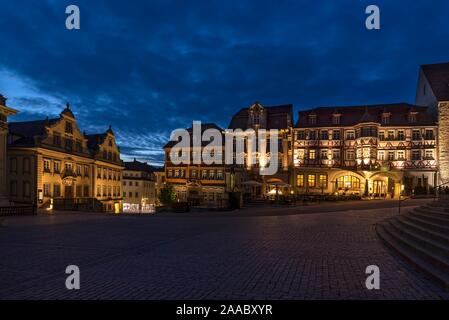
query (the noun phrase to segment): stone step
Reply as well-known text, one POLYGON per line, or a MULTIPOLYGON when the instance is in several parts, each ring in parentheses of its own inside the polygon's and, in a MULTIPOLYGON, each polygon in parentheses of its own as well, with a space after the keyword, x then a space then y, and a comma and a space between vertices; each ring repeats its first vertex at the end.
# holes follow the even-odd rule
POLYGON ((449 228, 448 226, 444 226, 436 223, 421 219, 412 215, 408 214, 404 215, 401 215, 402 219, 404 219, 420 225, 432 230, 446 234, 449 234, 449 228))
POLYGON ((449 219, 442 218, 431 214, 419 212, 413 210, 408 213, 408 214, 414 216, 415 216, 421 219, 431 222, 445 226, 449 226, 449 219))
MULTIPOLYGON (((400 223, 397 218, 389 220, 391 226, 396 229, 396 231, 406 238, 415 243, 418 244, 427 250, 439 256, 445 257, 449 257, 449 246, 437 240, 431 236, 427 234, 422 234, 411 228, 400 223)), ((448 268, 447 270, 449 274, 449 259, 448 262, 448 268)))
POLYGON ((432 207, 440 207, 447 208, 449 205, 449 201, 444 201, 438 200, 440 201, 434 201, 427 204, 425 205, 432 207))
POLYGON ((424 224, 414 222, 407 219, 403 216, 398 216, 400 217, 396 217, 396 221, 397 221, 404 227, 412 230, 418 233, 423 236, 427 237, 440 243, 448 248, 449 248, 449 233, 441 232, 428 227, 424 224))
POLYGON ((445 212, 449 213, 449 206, 437 206, 425 205, 420 207, 421 208, 423 208, 435 211, 441 212, 445 212))
POLYGON ((387 222, 376 226, 377 233, 384 243, 398 253, 415 267, 425 273, 445 288, 449 290, 449 276, 447 272, 436 267, 434 264, 430 263, 428 253, 421 248, 409 244, 402 236, 395 233, 391 228, 387 222))
POLYGON ((445 219, 449 219, 449 212, 439 211, 434 210, 427 208, 426 208, 419 207, 412 210, 413 211, 426 214, 433 215, 445 219))

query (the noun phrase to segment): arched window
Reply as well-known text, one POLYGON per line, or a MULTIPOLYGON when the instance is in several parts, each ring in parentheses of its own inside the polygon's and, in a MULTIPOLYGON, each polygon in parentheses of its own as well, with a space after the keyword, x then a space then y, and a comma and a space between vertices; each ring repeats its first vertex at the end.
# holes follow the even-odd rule
POLYGON ((337 180, 337 187, 343 189, 347 188, 350 189, 359 189, 360 187, 360 179, 354 176, 348 175, 340 177, 337 180))

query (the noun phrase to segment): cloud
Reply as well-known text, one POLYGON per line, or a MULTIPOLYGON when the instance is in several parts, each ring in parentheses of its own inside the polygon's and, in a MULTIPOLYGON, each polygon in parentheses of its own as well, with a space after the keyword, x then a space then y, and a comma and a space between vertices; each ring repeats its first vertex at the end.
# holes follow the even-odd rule
POLYGON ((233 113, 257 100, 267 105, 293 103, 297 110, 322 105, 346 105, 404 101, 413 102, 419 64, 445 61, 449 52, 448 33, 444 13, 449 7, 448 1, 417 1, 408 4, 405 11, 402 2, 376 1, 381 9, 381 31, 367 31, 364 26, 366 1, 341 0, 291 1, 175 1, 171 0, 126 2, 115 0, 78 1, 81 15, 81 31, 65 30, 65 7, 70 1, 2 2, 0 71, 0 92, 11 98, 9 102, 22 111, 18 119, 42 117, 45 113, 57 114, 69 100, 83 130, 90 132, 106 130, 110 123, 118 137, 124 154, 161 162, 163 158, 161 149, 173 128, 188 127, 193 119, 227 126, 233 113))

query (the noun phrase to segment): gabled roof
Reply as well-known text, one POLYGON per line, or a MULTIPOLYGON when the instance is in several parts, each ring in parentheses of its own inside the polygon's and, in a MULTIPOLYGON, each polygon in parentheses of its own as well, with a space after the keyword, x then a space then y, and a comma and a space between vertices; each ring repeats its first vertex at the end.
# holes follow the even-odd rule
POLYGON ((435 121, 428 111, 427 107, 418 106, 405 103, 396 103, 394 104, 385 104, 362 106, 358 106, 320 107, 299 112, 299 118, 295 126, 296 128, 305 127, 328 127, 351 126, 362 123, 373 122, 382 124, 382 113, 390 113, 390 121, 388 125, 436 125, 435 121), (334 124, 332 120, 336 107, 341 115, 339 124, 334 124), (410 123, 408 118, 409 112, 417 112, 417 123, 410 123), (311 124, 308 119, 310 114, 316 114, 316 124, 311 124))
POLYGON ((67 103, 66 108, 60 113, 62 114, 72 118, 75 119, 75 117, 70 107, 70 105, 71 104, 67 103))
POLYGON ((135 158, 132 162, 124 162, 125 170, 136 171, 142 172, 153 173, 158 170, 155 169, 157 168, 151 166, 144 162, 137 161, 135 158))
POLYGON ((46 133, 46 126, 52 125, 60 120, 58 117, 53 119, 49 119, 33 121, 15 122, 9 122, 8 125, 9 133, 19 138, 13 140, 12 145, 19 146, 34 146, 36 141, 35 142, 35 137, 43 137, 46 133))
MULTIPOLYGON (((293 119, 293 104, 284 104, 286 105, 269 106, 265 106, 261 105, 265 109, 267 113, 267 129, 282 129, 287 128, 292 124, 289 124, 289 120, 293 119)), ((240 129, 244 130, 248 129, 248 123, 249 111, 250 107, 245 108, 241 108, 232 118, 230 123, 228 127, 230 129, 240 129)), ((254 103, 259 105, 261 104, 257 102, 254 103)))
POLYGON ((449 62, 447 63, 440 63, 434 64, 422 65, 421 68, 425 76, 429 83, 434 94, 438 101, 449 101, 449 62))
POLYGON ((101 133, 103 134, 84 134, 84 137, 88 140, 87 143, 88 149, 93 150, 95 151, 99 149, 99 146, 103 143, 106 138, 107 134, 105 133, 101 133))
MULTIPOLYGON (((224 135, 224 129, 223 129, 214 123, 201 123, 201 135, 208 129, 215 129, 219 131, 224 135)), ((165 144, 163 148, 170 148, 177 144, 179 142, 177 141, 173 141, 171 140, 165 144)), ((188 127, 190 128, 186 128, 191 138, 190 141, 192 147, 193 145, 193 141, 192 137, 193 131, 193 127, 188 127)), ((211 141, 202 141, 200 145, 204 146, 208 145, 211 141)), ((222 142, 224 145, 224 138, 223 136, 222 142)))

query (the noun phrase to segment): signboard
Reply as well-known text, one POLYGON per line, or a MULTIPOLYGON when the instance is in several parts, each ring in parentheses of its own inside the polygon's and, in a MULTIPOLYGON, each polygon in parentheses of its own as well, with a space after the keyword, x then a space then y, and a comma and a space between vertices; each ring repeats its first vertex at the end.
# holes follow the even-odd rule
POLYGON ((140 205, 140 204, 123 203, 123 212, 126 213, 154 213, 155 211, 155 205, 151 204, 140 205))

